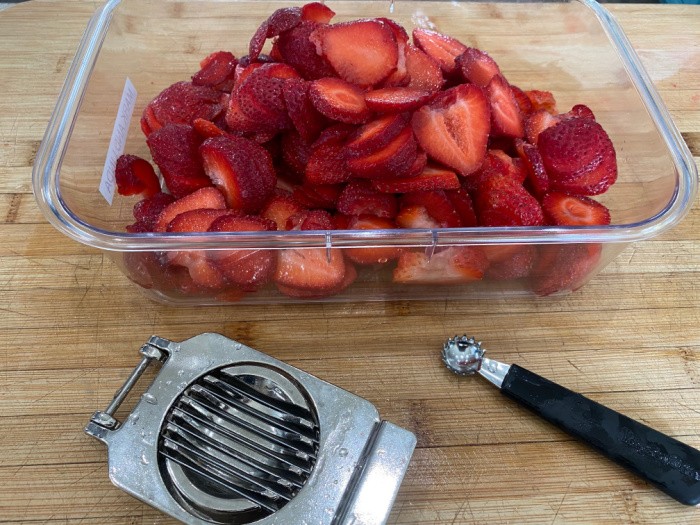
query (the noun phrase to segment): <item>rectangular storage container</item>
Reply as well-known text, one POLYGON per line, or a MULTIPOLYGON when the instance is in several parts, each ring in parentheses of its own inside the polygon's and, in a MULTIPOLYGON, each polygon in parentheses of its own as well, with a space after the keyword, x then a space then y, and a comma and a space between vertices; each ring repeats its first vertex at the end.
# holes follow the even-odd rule
POLYGON ((138 93, 125 140, 125 152, 151 159, 138 121, 145 106, 167 85, 190 78, 199 68, 199 61, 213 51, 229 50, 239 57, 247 53, 249 38, 274 9, 302 3, 223 0, 110 0, 96 11, 85 32, 37 156, 33 177, 35 196, 47 219, 64 235, 104 251, 149 298, 175 304, 267 303, 317 300, 336 301, 393 300, 563 294, 581 287, 629 244, 653 237, 676 224, 689 210, 697 190, 697 169, 677 129, 620 27, 604 8, 592 0, 537 4, 430 1, 328 1, 336 15, 334 22, 366 17, 392 17, 409 31, 417 25, 436 29, 491 54, 508 80, 524 89, 551 90, 562 112, 581 102, 590 107, 615 144, 618 163, 618 179, 608 192, 596 198, 611 210, 612 225, 600 227, 521 227, 353 231, 346 230, 180 234, 126 233, 137 197, 114 196, 112 204, 98 191, 127 77, 138 93), (193 283, 187 269, 167 264, 178 251, 208 257, 226 250, 268 250, 277 258, 291 253, 302 260, 323 254, 326 260, 352 253, 347 250, 385 246, 424 253, 430 276, 424 283, 399 283, 394 280, 394 263, 351 266, 342 285, 331 292, 284 294, 271 282, 253 291, 231 286, 204 288, 193 283), (532 272, 511 280, 488 270, 482 279, 463 281, 440 277, 440 272, 465 246, 516 257, 533 257, 532 272))

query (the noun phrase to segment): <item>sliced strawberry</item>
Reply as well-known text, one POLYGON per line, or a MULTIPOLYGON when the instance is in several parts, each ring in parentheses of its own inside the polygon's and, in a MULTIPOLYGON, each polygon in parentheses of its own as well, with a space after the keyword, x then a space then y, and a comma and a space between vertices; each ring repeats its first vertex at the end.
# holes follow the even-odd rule
POLYGON ((272 194, 276 183, 276 176, 269 153, 262 147, 254 142, 240 137, 215 137, 206 140, 200 148, 204 169, 214 184, 225 196, 228 206, 233 209, 240 210, 247 213, 253 213, 259 211, 272 194))
MULTIPOLYGON (((389 246, 375 246, 377 247, 357 248, 346 248, 344 252, 349 259, 358 264, 365 265, 383 264, 389 261, 397 259, 402 252, 404 248, 389 246)), ((347 225, 347 229, 358 230, 388 230, 395 229, 396 225, 390 219, 382 218, 372 215, 362 215, 352 217, 347 225)))
POLYGON ((312 208, 335 209, 337 199, 342 190, 342 186, 337 184, 316 185, 310 184, 304 184, 294 189, 293 194, 293 199, 306 208, 312 208))
POLYGON ((357 21, 319 26, 310 36, 310 40, 316 45, 317 53, 327 59, 337 73, 339 77, 348 82, 361 87, 367 87, 375 85, 387 78, 397 68, 398 58, 398 47, 396 38, 391 28, 386 24, 378 20, 359 20, 357 21))
POLYGON ((217 51, 208 56, 200 62, 200 69, 192 78, 192 83, 196 86, 208 86, 222 92, 230 93, 233 88, 235 77, 235 70, 238 63, 237 59, 232 53, 225 51, 217 51))
POLYGON ((488 101, 482 90, 476 86, 465 84, 445 91, 430 104, 415 112, 412 121, 413 130, 420 145, 430 157, 456 170, 460 175, 469 175, 480 167, 484 159, 490 128, 490 110, 488 101))
POLYGON ((282 91, 287 111, 293 125, 306 142, 310 143, 317 139, 320 133, 327 123, 326 118, 317 111, 312 102, 309 96, 309 82, 302 79, 289 79, 283 84, 282 91))
POLYGON ((215 220, 225 215, 235 215, 238 213, 232 210, 224 209, 197 208, 180 213, 173 218, 168 224, 166 228, 167 232, 177 233, 190 232, 206 232, 215 220))
POLYGON ((474 203, 480 226, 536 226, 544 224, 544 216, 539 203, 522 185, 510 177, 499 175, 495 175, 482 183, 477 190, 474 203))
POLYGON ((406 208, 412 208, 416 206, 420 206, 424 207, 429 216, 434 220, 438 227, 445 228, 451 228, 463 226, 460 215, 445 191, 441 190, 431 190, 408 193, 402 196, 401 201, 401 212, 396 219, 397 224, 402 226, 405 221, 405 216, 400 216, 406 208))
POLYGON ((318 230, 329 230, 333 229, 333 222, 332 217, 328 211, 319 209, 309 210, 304 209, 292 215, 287 219, 286 230, 299 230, 303 231, 318 230))
POLYGON ((500 164, 499 171, 505 175, 508 175, 522 184, 528 175, 520 159, 515 159, 513 158, 502 150, 496 149, 491 149, 487 152, 487 156, 484 163, 485 167, 488 164, 495 167, 496 162, 500 164))
POLYGON ((397 113, 414 110, 422 106, 433 98, 433 93, 408 87, 386 87, 373 90, 365 94, 364 99, 369 110, 382 113, 397 113))
POLYGON ((141 200, 134 205, 133 211, 133 215, 137 222, 134 226, 132 233, 154 231, 155 224, 158 217, 165 207, 175 201, 175 198, 170 194, 159 192, 152 196, 141 200))
POLYGON ((407 87, 433 93, 438 92, 444 84, 444 80, 440 66, 437 62, 421 50, 408 44, 405 48, 405 65, 407 74, 410 80, 407 87))
POLYGON ((528 183, 534 195, 539 198, 546 193, 549 189, 550 182, 540 154, 536 146, 525 142, 521 140, 517 140, 516 146, 521 160, 526 170, 528 183))
POLYGON ((486 93, 488 97, 491 109, 491 135, 522 138, 524 135, 524 126, 523 117, 520 111, 518 104, 508 83, 502 75, 498 74, 493 76, 491 80, 486 87, 486 93))
POLYGON ((168 124, 149 134, 147 141, 154 163, 158 166, 169 191, 175 198, 179 198, 203 187, 210 186, 212 181, 206 176, 202 167, 198 149, 202 141, 192 126, 181 124, 168 124))
POLYGON ((337 184, 347 182, 352 176, 347 163, 347 155, 343 143, 344 139, 347 135, 339 130, 337 134, 325 133, 311 146, 309 158, 306 167, 304 177, 305 183, 314 185, 333 184, 337 184))
POLYGON ((358 124, 366 121, 370 116, 370 111, 366 105, 364 92, 356 86, 338 78, 328 77, 311 82, 309 89, 309 97, 314 107, 323 115, 333 120, 353 124, 358 124))
POLYGON ((240 107, 243 113, 250 119, 259 120, 269 127, 278 130, 285 129, 289 124, 289 118, 283 95, 283 86, 287 79, 300 78, 297 72, 291 67, 285 64, 275 63, 269 63, 257 68, 243 81, 237 91, 240 107))
POLYGON ((293 172, 295 181, 301 183, 311 154, 311 146, 302 138, 300 134, 295 131, 288 131, 282 135, 280 155, 284 165, 293 172))
POLYGON ((545 110, 546 111, 553 115, 557 114, 556 100, 551 92, 547 91, 533 90, 523 92, 531 101, 533 107, 533 111, 545 110))
POLYGON ((335 12, 321 2, 313 2, 304 5, 301 9, 301 15, 303 20, 307 20, 322 24, 328 24, 335 15, 335 12))
POLYGON ((403 131, 383 148, 375 152, 348 160, 347 164, 351 172, 358 177, 375 179, 386 178, 395 178, 405 176, 409 173, 418 155, 417 144, 411 126, 406 126, 403 131))
POLYGON ((559 123, 563 119, 558 115, 553 115, 544 109, 540 109, 532 112, 527 119, 525 123, 525 134, 529 143, 537 146, 538 139, 540 134, 547 129, 559 123))
POLYGON ((118 193, 125 196, 142 194, 146 197, 151 197, 160 191, 160 182, 151 164, 146 160, 134 155, 121 155, 117 160, 115 170, 115 176, 118 193))
POLYGON ((484 246, 483 249, 490 263, 486 273, 486 278, 494 280, 503 280, 520 279, 529 275, 536 259, 537 255, 537 248, 533 245, 495 245, 491 246, 484 246))
POLYGON ((454 60, 468 48, 456 39, 433 30, 429 30, 420 28, 415 28, 412 34, 414 44, 435 61, 445 73, 450 74, 454 72, 457 66, 454 60))
POLYGON ((404 130, 409 122, 409 117, 405 114, 390 114, 378 118, 369 122, 361 127, 349 137, 345 146, 347 151, 350 156, 360 156, 368 154, 378 150, 386 146, 404 130))
POLYGON ((142 129, 151 133, 168 124, 191 124, 195 118, 203 118, 207 120, 213 120, 224 110, 219 91, 207 86, 199 86, 192 83, 183 81, 174 84, 165 89, 146 106, 142 119, 142 129))
MULTIPOLYGON (((224 276, 228 282, 232 283, 244 290, 249 291, 255 290, 272 279, 276 264, 275 250, 260 249, 238 249, 236 250, 214 250, 209 252, 209 259, 224 276)), ((275 230, 276 226, 274 222, 258 216, 244 216, 230 214, 217 218, 210 226, 208 232, 258 232, 275 230)))
POLYGON ((432 229, 441 227, 437 220, 432 217, 428 212, 425 206, 421 204, 403 205, 395 219, 396 224, 401 228, 410 229, 432 229))
POLYGON ((222 210, 226 208, 226 202, 224 196, 218 189, 211 187, 207 187, 198 190, 179 199, 164 207, 154 222, 153 230, 157 232, 165 232, 168 225, 178 215, 185 212, 198 209, 211 209, 222 210))
POLYGON ((472 200, 468 192, 463 187, 455 190, 445 191, 445 194, 450 201, 460 219, 460 227, 473 227, 478 226, 477 219, 472 200))
POLYGON ((198 135, 203 139, 219 136, 224 136, 228 134, 225 131, 212 122, 207 120, 198 118, 193 121, 193 126, 198 135))
POLYGON ((482 279, 488 265, 488 261, 480 248, 467 246, 465 247, 450 247, 435 251, 430 258, 424 251, 415 251, 405 252, 400 255, 397 266, 393 273, 393 281, 399 283, 422 284, 460 284, 482 279))
POLYGON ((354 282, 357 277, 357 271, 351 262, 346 259, 343 279, 336 285, 330 288, 318 288, 314 287, 308 288, 303 287, 287 286, 277 282, 277 288, 281 293, 290 297, 304 299, 318 299, 336 295, 342 292, 354 282))
POLYGON ((336 75, 334 70, 325 58, 316 53, 316 46, 309 38, 312 33, 323 25, 309 20, 303 20, 300 24, 291 30, 280 34, 276 42, 276 49, 284 62, 297 70, 302 77, 308 80, 312 80, 336 75))
POLYGON ((158 275, 162 274, 163 270, 160 257, 153 252, 123 252, 123 267, 127 278, 141 287, 147 289, 153 289, 158 275))
POLYGON ((386 193, 382 193, 374 189, 369 181, 359 180, 354 180, 347 184, 341 193, 336 204, 337 211, 343 214, 352 216, 369 215, 388 219, 395 217, 398 211, 398 204, 396 198, 392 195, 386 193))
POLYGON ((278 190, 265 205, 260 212, 261 217, 274 221, 278 230, 285 230, 289 218, 297 213, 302 211, 305 208, 292 198, 290 193, 278 190))
POLYGON ((568 291, 574 291, 581 286, 595 273, 595 269, 599 262, 602 250, 600 244, 594 243, 590 244, 572 244, 546 245, 539 247, 539 253, 531 273, 531 286, 536 295, 545 296, 568 291))
POLYGON ((606 225, 610 224, 610 214, 608 209, 602 204, 592 199, 582 196, 574 196, 559 192, 552 192, 545 195, 542 199, 541 203, 544 214, 548 224, 566 226, 583 226, 606 225))
POLYGON ((375 18, 375 20, 387 26, 393 33, 397 43, 405 45, 409 43, 409 36, 404 27, 393 20, 385 17, 375 18))
POLYGON ((493 58, 483 51, 476 48, 467 48, 460 56, 456 58, 456 63, 464 80, 483 88, 486 88, 494 76, 501 74, 500 68, 493 58))
POLYGON ((344 258, 341 250, 337 248, 328 249, 324 248, 296 248, 294 249, 284 249, 279 252, 278 262, 274 278, 276 284, 283 287, 282 291, 290 289, 296 290, 300 293, 315 294, 323 294, 337 289, 344 280, 346 269, 344 258))
POLYGON ((582 104, 578 104, 573 106, 571 110, 564 115, 565 117, 570 118, 574 117, 583 118, 587 118, 595 121, 595 116, 592 110, 587 106, 582 104))
POLYGON ((510 86, 519 108, 524 118, 527 118, 533 111, 533 106, 531 101, 528 97, 523 90, 516 86, 511 84, 510 86))
POLYGON ((446 190, 454 190, 460 188, 460 182, 455 172, 450 170, 432 165, 427 165, 419 175, 405 178, 372 180, 372 185, 376 190, 387 193, 403 193, 441 189, 446 190))
POLYGON ((299 25, 302 19, 302 10, 298 7, 291 7, 289 8, 280 8, 273 12, 259 27, 254 34, 249 44, 249 57, 251 61, 257 60, 267 39, 275 37, 286 31, 288 31, 299 25))
POLYGON ((246 113, 243 112, 237 92, 235 90, 230 97, 225 118, 226 125, 230 131, 235 132, 248 134, 265 133, 272 131, 272 127, 263 121, 248 117, 246 113))
POLYGON ((573 188, 573 192, 578 194, 593 195, 603 193, 616 180, 617 174, 615 149, 605 130, 596 121, 586 118, 569 118, 542 132, 539 137, 537 146, 550 179, 552 188, 566 191, 573 188))

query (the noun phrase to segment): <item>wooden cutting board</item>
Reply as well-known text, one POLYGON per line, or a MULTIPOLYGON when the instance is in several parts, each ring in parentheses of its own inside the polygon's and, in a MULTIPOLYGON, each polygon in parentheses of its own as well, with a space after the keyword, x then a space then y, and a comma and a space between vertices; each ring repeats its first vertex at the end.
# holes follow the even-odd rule
MULTIPOLYGON (((442 368, 438 355, 444 337, 467 331, 479 335, 495 358, 523 365, 695 446, 700 444, 700 211, 697 205, 680 225, 656 239, 635 244, 583 289, 563 299, 306 305, 297 307, 171 308, 145 301, 102 253, 62 237, 41 217, 31 194, 31 167, 53 106, 88 18, 100 2, 58 0, 27 2, 0 12, 0 472, 0 523, 167 524, 175 522, 113 487, 108 480, 104 447, 85 436, 81 430, 93 410, 105 407, 138 358, 137 349, 153 332, 177 341, 207 330, 222 333, 369 399, 387 419, 414 431, 419 443, 389 522, 397 524, 514 523, 626 523, 687 524, 700 522, 700 510, 684 507, 511 403, 479 379, 457 379, 442 368)), ((633 43, 697 161, 700 152, 700 14, 695 6, 609 5, 633 43)))

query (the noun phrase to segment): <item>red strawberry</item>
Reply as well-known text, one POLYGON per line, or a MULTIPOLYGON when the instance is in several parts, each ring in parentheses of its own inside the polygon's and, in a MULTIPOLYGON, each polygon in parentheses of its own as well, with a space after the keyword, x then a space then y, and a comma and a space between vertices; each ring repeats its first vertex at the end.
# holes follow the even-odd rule
POLYGON ((414 44, 435 61, 445 73, 452 73, 457 69, 455 59, 465 51, 467 47, 456 39, 435 31, 419 28, 415 28, 412 33, 414 44))
POLYGON ((540 109, 532 112, 527 119, 525 123, 525 134, 529 143, 535 145, 537 145, 539 135, 545 130, 559 123, 562 119, 562 117, 558 115, 553 115, 544 109, 540 109))
POLYGON ((335 291, 343 282, 346 270, 346 264, 341 250, 337 248, 330 249, 322 248, 297 248, 280 250, 274 280, 278 287, 282 286, 281 292, 297 290, 300 294, 317 295, 323 295, 335 291))
POLYGON ((494 77, 501 74, 498 64, 487 53, 475 48, 466 48, 462 54, 456 58, 456 63, 460 70, 463 79, 485 89, 494 77))
POLYGON ((369 181, 355 180, 347 184, 341 193, 336 204, 337 211, 343 214, 353 216, 366 215, 370 215, 387 219, 395 217, 398 211, 398 204, 394 196, 386 193, 381 193, 374 189, 369 181))
MULTIPOLYGON (((224 209, 197 208, 180 213, 173 218, 168 224, 166 228, 167 232, 177 233, 190 232, 206 232, 215 220, 225 215, 237 215, 237 212, 230 210, 224 209)), ((168 252, 172 254, 177 252, 168 252)))
POLYGON ((406 87, 386 87, 373 90, 365 94, 364 99, 369 110, 382 113, 397 113, 407 111, 411 111, 422 106, 433 98, 433 93, 412 88, 406 87))
POLYGON ((303 206, 309 208, 335 209, 337 199, 342 189, 341 185, 335 184, 318 185, 310 184, 304 184, 294 189, 293 194, 293 199, 303 206))
POLYGON ((287 79, 299 78, 298 73, 291 67, 285 64, 269 63, 257 68, 250 73, 237 89, 237 94, 241 110, 250 119, 261 121, 269 128, 277 130, 285 129, 289 123, 289 118, 283 95, 283 86, 287 79))
POLYGON ((192 210, 205 209, 224 210, 227 206, 224 198, 220 191, 212 187, 203 188, 181 198, 164 207, 154 222, 154 231, 159 232, 165 232, 171 221, 181 214, 192 210))
POLYGON ((398 47, 396 38, 391 28, 386 24, 378 20, 359 20, 357 21, 319 26, 310 36, 310 40, 316 45, 317 53, 327 59, 337 73, 343 80, 361 87, 366 87, 376 85, 385 79, 396 69, 398 60, 398 47))
POLYGON ((302 299, 318 299, 336 295, 342 292, 354 282, 357 277, 357 272, 351 261, 345 260, 345 266, 343 278, 338 284, 330 288, 320 288, 312 287, 308 288, 302 287, 288 286, 277 282, 277 288, 281 293, 290 297, 302 299))
POLYGON ((415 112, 412 121, 413 129, 420 145, 430 157, 455 170, 462 175, 469 175, 480 167, 486 153, 486 147, 490 129, 490 110, 488 100, 480 88, 465 84, 445 91, 430 104, 415 112))
POLYGON ((200 70, 192 78, 192 83, 196 86, 208 86, 223 92, 230 93, 233 88, 235 75, 235 71, 238 61, 232 53, 225 51, 217 51, 208 56, 200 62, 200 70))
POLYGON ((586 195, 594 195, 602 193, 616 180, 617 173, 615 149, 605 130, 596 121, 586 118, 569 118, 542 132, 538 139, 538 147, 545 167, 550 178, 550 188, 557 190, 586 195))
POLYGON ((379 191, 389 193, 402 193, 440 189, 449 190, 453 190, 460 187, 460 182, 455 172, 444 168, 428 165, 416 176, 402 178, 373 180, 371 185, 379 191))
POLYGON ((459 227, 463 225, 460 215, 445 191, 441 190, 433 190, 429 191, 421 191, 404 194, 401 200, 401 211, 396 219, 397 224, 403 227, 406 222, 406 216, 404 212, 407 208, 423 207, 431 219, 435 220, 436 227, 447 228, 459 227))
POLYGON ((350 171, 358 177, 375 179, 386 178, 395 178, 407 175, 412 167, 418 155, 417 144, 411 126, 406 126, 403 131, 383 148, 372 153, 363 156, 352 158, 347 162, 350 171))
POLYGON ((226 124, 231 131, 240 133, 251 134, 272 132, 276 133, 268 123, 249 117, 243 112, 237 92, 235 90, 230 97, 225 118, 226 124))
POLYGON ((563 116, 569 117, 588 118, 595 121, 595 116, 591 109, 587 106, 582 104, 578 104, 573 106, 571 110, 563 116))
POLYGON ((312 80, 336 75, 328 60, 316 53, 316 46, 309 38, 312 33, 323 25, 309 20, 303 20, 300 24, 291 30, 280 34, 276 42, 276 51, 280 54, 282 61, 297 70, 302 77, 308 80, 312 80))
POLYGON ((142 194, 146 197, 151 197, 160 191, 160 182, 151 164, 144 159, 133 155, 121 155, 116 161, 115 176, 118 193, 125 196, 142 194))
POLYGON ((545 110, 554 115, 557 114, 556 101, 552 93, 547 91, 533 90, 523 92, 531 101, 533 107, 533 111, 545 110))
POLYGON ((494 75, 486 87, 486 91, 489 101, 491 109, 491 135, 500 136, 515 137, 519 138, 524 136, 524 128, 523 117, 520 111, 518 104, 508 83, 501 74, 494 75))
POLYGON ((536 226, 545 224, 542 210, 537 200, 525 190, 523 186, 510 177, 501 175, 494 175, 482 183, 477 190, 474 203, 480 226, 536 226))
POLYGON ((221 103, 221 94, 216 90, 208 86, 198 86, 188 82, 178 82, 165 89, 146 106, 142 119, 142 128, 147 136, 153 132, 168 124, 191 124, 195 118, 203 118, 207 120, 213 120, 225 109, 221 103))
POLYGON ((249 44, 249 57, 251 61, 257 60, 264 46, 266 39, 275 37, 286 31, 288 31, 299 25, 302 19, 302 10, 298 7, 293 7, 289 8, 280 8, 275 11, 262 23, 254 34, 249 44))
POLYGON ((548 224, 564 226, 585 226, 606 225, 610 224, 610 214, 608 209, 602 204, 588 197, 568 195, 564 193, 556 192, 552 192, 547 194, 542 198, 541 203, 544 214, 548 224))
POLYGON ((164 208, 176 200, 172 195, 160 192, 150 197, 142 199, 134 205, 133 211, 133 215, 137 222, 134 226, 133 232, 142 232, 153 231, 156 220, 164 208))
POLYGON ((511 84, 510 86, 519 108, 524 118, 527 118, 533 111, 533 107, 532 103, 529 98, 525 93, 525 92, 518 87, 511 84))
POLYGON ((327 122, 325 117, 318 112, 314 106, 309 96, 309 83, 302 79, 289 79, 282 85, 282 90, 287 111, 293 125, 306 142, 310 143, 317 139, 327 122))
POLYGON ((409 122, 409 117, 405 114, 390 114, 378 118, 369 122, 361 127, 349 137, 345 146, 347 151, 350 156, 361 156, 378 150, 386 146, 404 130, 409 122))
POLYGON ((225 195, 228 206, 233 209, 240 210, 247 213, 253 213, 259 211, 272 194, 276 183, 276 177, 271 158, 268 152, 258 144, 244 138, 232 137, 216 137, 208 139, 200 147, 204 168, 213 183, 225 195))
POLYGON ((520 159, 515 159, 513 158, 502 150, 496 149, 491 149, 487 152, 487 156, 484 163, 484 166, 489 165, 493 167, 498 163, 500 165, 498 169, 502 174, 509 176, 521 183, 523 183, 527 177, 527 173, 520 159))
POLYGON ((192 126, 181 124, 168 124, 148 135, 147 142, 154 162, 159 168, 169 192, 176 198, 180 198, 201 188, 211 185, 211 181, 206 175, 202 167, 198 149, 202 141, 192 126))
POLYGON ((464 246, 466 247, 450 247, 434 252, 430 258, 424 251, 415 251, 405 252, 400 255, 397 266, 393 273, 393 281, 399 283, 424 284, 460 284, 482 279, 489 263, 482 251, 476 247, 464 246))
POLYGON ((328 77, 311 82, 309 89, 309 97, 314 107, 323 115, 333 120, 353 124, 358 124, 367 120, 371 116, 365 100, 364 92, 356 86, 338 78, 328 77))
POLYGON ((335 15, 335 12, 325 5, 319 2, 313 2, 304 5, 302 8, 302 19, 311 21, 322 24, 328 24, 335 15))
POLYGON ((228 134, 226 132, 215 124, 213 122, 198 118, 193 121, 193 126, 198 135, 203 139, 219 136, 225 136, 228 134))
POLYGON ((347 182, 352 176, 347 163, 347 157, 343 142, 349 131, 338 127, 332 132, 328 127, 311 147, 309 158, 305 169, 304 182, 314 185, 327 184, 337 184, 347 182))
POLYGON ((410 80, 407 87, 433 93, 439 91, 444 83, 444 79, 439 64, 424 52, 414 46, 408 45, 405 48, 405 65, 407 74, 410 80))
POLYGON ((410 229, 428 229, 439 228, 441 227, 437 220, 432 217, 428 212, 425 206, 421 204, 403 205, 395 219, 396 224, 401 228, 410 229))
MULTIPOLYGON (((347 257, 354 262, 362 265, 383 264, 389 261, 396 260, 403 250, 403 248, 390 246, 376 246, 378 247, 356 248, 347 248, 344 252, 347 257)), ((388 230, 395 229, 396 225, 390 219, 382 218, 372 215, 362 215, 351 217, 346 229, 357 230, 388 230)))
POLYGON ((300 134, 294 131, 290 131, 283 134, 281 138, 281 145, 280 155, 284 165, 290 169, 293 175, 293 179, 298 183, 301 183, 311 154, 311 146, 302 138, 300 134))
POLYGON ((477 219, 472 200, 468 192, 463 187, 455 190, 445 191, 445 194, 450 201, 460 219, 460 227, 473 227, 478 226, 477 219))
POLYGON ((537 248, 533 245, 490 245, 483 247, 484 252, 489 260, 490 264, 486 272, 486 277, 493 280, 503 280, 518 279, 529 276, 537 255, 537 248))
MULTIPOLYGON (((209 259, 225 277, 228 281, 247 291, 252 291, 271 280, 275 270, 276 260, 275 250, 243 249, 235 250, 214 250, 209 253, 209 259)), ((276 226, 274 222, 257 216, 241 216, 233 214, 229 214, 220 217, 213 222, 207 230, 211 232, 259 232, 275 230, 276 226)))
POLYGON ((293 199, 290 193, 278 190, 268 202, 264 206, 260 213, 261 217, 274 221, 277 226, 277 230, 285 230, 289 218, 304 209, 298 202, 293 199))
POLYGON ((303 231, 318 230, 329 230, 333 229, 333 221, 329 211, 318 209, 312 210, 302 210, 292 215, 287 219, 286 230, 299 230, 303 231))
POLYGON ((540 154, 536 146, 527 143, 521 140, 517 140, 516 147, 520 158, 525 168, 529 185, 534 195, 539 198, 549 190, 549 179, 540 154))
POLYGON ((601 252, 601 245, 596 243, 590 244, 572 244, 546 245, 539 247, 538 257, 531 272, 531 286, 536 295, 545 296, 568 291, 574 291, 584 284, 595 272, 594 271, 600 260, 601 252))

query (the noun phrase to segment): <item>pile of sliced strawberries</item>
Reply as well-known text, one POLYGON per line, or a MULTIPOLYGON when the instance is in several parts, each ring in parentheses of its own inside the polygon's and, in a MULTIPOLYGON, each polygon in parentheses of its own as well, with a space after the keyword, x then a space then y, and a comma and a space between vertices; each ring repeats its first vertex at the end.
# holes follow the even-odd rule
MULTIPOLYGON (((258 232, 281 230, 389 230, 397 228, 439 228, 559 225, 604 225, 610 222, 609 210, 589 197, 605 192, 616 180, 617 168, 613 144, 588 107, 579 105, 561 114, 551 93, 537 90, 524 91, 508 82, 493 57, 439 32, 418 28, 409 36, 405 29, 386 17, 331 24, 335 12, 321 3, 276 10, 253 34, 247 55, 239 58, 223 50, 206 57, 191 80, 170 85, 146 106, 140 124, 161 179, 148 161, 128 154, 120 157, 115 174, 120 194, 144 196, 134 209, 135 223, 127 228, 129 232, 258 232), (270 54, 261 53, 270 39, 270 54)), ((301 298, 322 297, 342 292, 357 276, 356 265, 390 265, 396 283, 461 283, 482 279, 519 279, 530 276, 536 293, 547 294, 574 287, 598 261, 599 246, 536 248, 532 246, 450 247, 427 255, 424 250, 382 246, 345 249, 314 249, 183 251, 129 257, 130 272, 140 284, 192 294, 201 293, 233 299, 273 282, 284 295, 301 298)))

